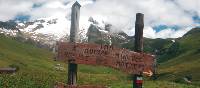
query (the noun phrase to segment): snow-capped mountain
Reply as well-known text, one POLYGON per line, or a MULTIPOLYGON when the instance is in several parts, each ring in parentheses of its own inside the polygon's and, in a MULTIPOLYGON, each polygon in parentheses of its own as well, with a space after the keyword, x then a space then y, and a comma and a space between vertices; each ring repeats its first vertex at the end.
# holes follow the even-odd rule
MULTIPOLYGON (((42 18, 31 22, 19 23, 18 23, 17 27, 24 35, 31 36, 29 37, 35 40, 40 41, 42 38, 47 37, 47 38, 52 37, 54 41, 64 40, 62 39, 65 38, 69 36, 70 30, 70 23, 72 23, 68 19, 64 17, 54 18, 50 17, 52 18, 42 18)), ((99 30, 106 33, 109 31, 105 31, 101 30, 104 29, 103 27, 99 26, 99 22, 95 21, 92 17, 88 19, 87 23, 83 26, 81 24, 79 32, 80 40, 86 38, 86 34, 89 27, 92 24, 99 27, 100 28, 99 30), (88 26, 85 26, 86 25, 88 26)), ((104 27, 107 24, 103 24, 104 27)), ((67 40, 66 38, 65 40, 67 40)))
MULTIPOLYGON (((17 22, 14 25, 9 22, 1 22, 0 31, 0 33, 14 37, 21 36, 22 36, 26 39, 31 39, 35 41, 44 43, 45 44, 51 44, 51 45, 55 43, 55 41, 67 41, 68 39, 69 34, 70 30, 70 21, 68 20, 64 17, 64 19, 60 17, 61 18, 42 18, 34 21, 28 22, 17 22)), ((86 35, 87 29, 82 28, 82 30, 80 27, 80 31, 79 35, 82 36, 79 38, 85 39, 86 37, 86 35)), ((92 22, 90 21, 88 21, 88 25, 92 24, 92 22)), ((95 24, 96 26, 98 25, 96 24, 95 24)))
POLYGON ((58 41, 62 39, 65 39, 63 38, 69 35, 67 34, 69 34, 67 30, 70 29, 66 26, 64 25, 71 23, 66 20, 61 20, 58 18, 43 18, 30 22, 18 23, 17 27, 23 35, 24 36, 32 39, 36 41, 43 41, 43 42, 48 44, 52 44, 56 41, 58 41))
MULTIPOLYGON (((0 27, 0 33, 6 34, 6 35, 14 37, 20 37, 20 39, 25 39, 22 41, 28 40, 32 40, 36 42, 38 44, 46 45, 50 46, 54 46, 57 40, 58 41, 67 41, 69 40, 70 30, 70 26, 71 20, 64 16, 62 17, 57 17, 41 18, 34 21, 26 22, 15 22, 11 24, 8 23, 10 22, 1 22, 8 25, 4 25, 0 27)), ((80 29, 78 34, 79 38, 79 41, 77 42, 91 42, 100 43, 113 44, 116 40, 116 39, 121 41, 126 39, 128 35, 122 32, 121 33, 111 33, 111 29, 112 25, 107 23, 105 23, 101 20, 100 22, 98 19, 98 21, 91 17, 90 16, 86 22, 85 20, 84 24, 81 24, 79 28, 80 29)))

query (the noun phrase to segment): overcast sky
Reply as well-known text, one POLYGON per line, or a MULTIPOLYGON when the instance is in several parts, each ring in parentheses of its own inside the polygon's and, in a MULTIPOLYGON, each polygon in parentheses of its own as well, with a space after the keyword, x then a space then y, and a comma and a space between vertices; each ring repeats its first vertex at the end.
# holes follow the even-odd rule
MULTIPOLYGON (((200 0, 77 0, 82 5, 81 10, 80 25, 85 25, 85 23, 89 17, 93 17, 96 20, 102 22, 109 23, 113 25, 112 30, 117 31, 124 31, 131 35, 134 35, 134 31, 135 13, 143 13, 145 17, 145 21, 144 36, 150 38, 175 38, 180 37, 192 28, 200 25, 200 0)), ((33 20, 41 18, 52 17, 66 17, 66 19, 70 19, 71 6, 75 0, 0 0, 0 21, 4 21, 13 20, 19 17, 28 18, 28 20, 33 20)))

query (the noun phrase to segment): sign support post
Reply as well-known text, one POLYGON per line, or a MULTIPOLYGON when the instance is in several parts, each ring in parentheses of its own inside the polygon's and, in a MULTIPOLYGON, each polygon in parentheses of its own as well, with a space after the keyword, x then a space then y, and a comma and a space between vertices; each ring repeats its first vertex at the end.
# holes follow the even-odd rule
MULTIPOLYGON (((80 8, 81 6, 77 1, 73 4, 72 9, 71 18, 71 22, 70 37, 70 42, 75 44, 77 40, 77 33, 79 29, 79 24, 80 8)), ((77 64, 72 62, 75 58, 71 57, 73 58, 69 58, 68 63, 68 83, 66 84, 71 85, 76 85, 77 79, 77 70, 78 66, 77 64)))
MULTIPOLYGON (((144 21, 144 14, 140 13, 137 13, 136 15, 135 30, 135 44, 134 49, 135 47, 135 52, 140 52, 138 53, 143 52, 143 35, 144 21)), ((141 78, 143 78, 142 73, 142 72, 138 75, 134 74, 133 77, 133 88, 142 88, 143 79, 141 78)))

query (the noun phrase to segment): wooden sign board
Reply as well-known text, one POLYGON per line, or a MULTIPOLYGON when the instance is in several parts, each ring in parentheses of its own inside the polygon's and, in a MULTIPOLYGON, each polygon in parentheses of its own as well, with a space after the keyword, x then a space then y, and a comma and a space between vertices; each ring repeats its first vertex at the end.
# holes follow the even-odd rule
POLYGON ((57 60, 62 61, 79 64, 96 65, 100 65, 110 67, 121 70, 130 74, 141 74, 144 72, 154 71, 153 70, 154 57, 152 55, 143 53, 139 53, 127 50, 128 49, 122 49, 107 45, 90 44, 76 43, 72 43, 58 42, 58 49, 57 60))

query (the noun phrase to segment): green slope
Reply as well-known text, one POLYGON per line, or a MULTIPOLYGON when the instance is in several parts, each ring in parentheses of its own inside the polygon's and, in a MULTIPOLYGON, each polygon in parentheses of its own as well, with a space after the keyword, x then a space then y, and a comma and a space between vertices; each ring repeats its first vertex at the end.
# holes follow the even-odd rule
POLYGON ((0 88, 5 87, 10 88, 14 87, 21 88, 26 88, 29 86, 37 85, 34 87, 43 87, 47 85, 48 84, 52 84, 55 80, 51 78, 56 78, 60 76, 58 75, 54 75, 54 73, 57 74, 62 74, 62 72, 58 72, 54 71, 54 65, 58 63, 52 60, 53 54, 50 52, 49 51, 37 48, 34 46, 29 44, 25 44, 14 40, 14 39, 3 36, 5 35, 0 35, 0 67, 15 67, 19 68, 19 71, 15 74, 17 75, 1 75, 0 78, 0 88), (41 84, 42 81, 45 84, 41 84))
POLYGON ((178 54, 170 59, 170 60, 164 62, 160 64, 160 69, 161 79, 166 80, 164 79, 168 78, 168 80, 172 80, 177 82, 186 83, 183 81, 183 77, 190 75, 192 76, 192 84, 199 85, 200 85, 200 50, 200 28, 194 28, 182 37, 183 38, 177 39, 177 43, 179 44, 178 49, 175 53, 179 52, 178 53, 178 54))
POLYGON ((39 49, 35 47, 32 45, 22 43, 15 41, 14 40, 10 38, 6 38, 5 36, 1 35, 0 36, 0 67, 8 67, 10 65, 14 65, 20 67, 20 70, 26 70, 33 69, 37 68, 38 70, 51 69, 52 66, 54 62, 52 60, 53 54, 49 52, 46 50, 39 49), (44 64, 41 64, 42 63, 44 64))
MULTIPOLYGON (((27 44, 19 42, 11 38, 8 38, 2 35, 0 35, 0 67, 8 67, 10 66, 19 68, 19 71, 15 74, 0 74, 0 88, 52 88, 53 86, 57 81, 62 82, 66 82, 67 76, 67 65, 61 62, 57 62, 53 61, 53 54, 49 51, 37 48, 31 44, 27 44), (55 65, 60 63, 64 70, 55 70, 55 65)), ((123 73, 119 71, 109 68, 99 66, 95 66, 79 65, 78 72, 78 84, 86 84, 101 85, 105 85, 109 87, 110 88, 132 88, 132 82, 130 76, 123 73)), ((153 81, 145 80, 149 78, 145 78, 144 87, 147 88, 174 88, 172 87, 179 88, 196 88, 195 86, 183 84, 174 83, 174 82, 163 81, 157 80, 158 81, 153 81)))

